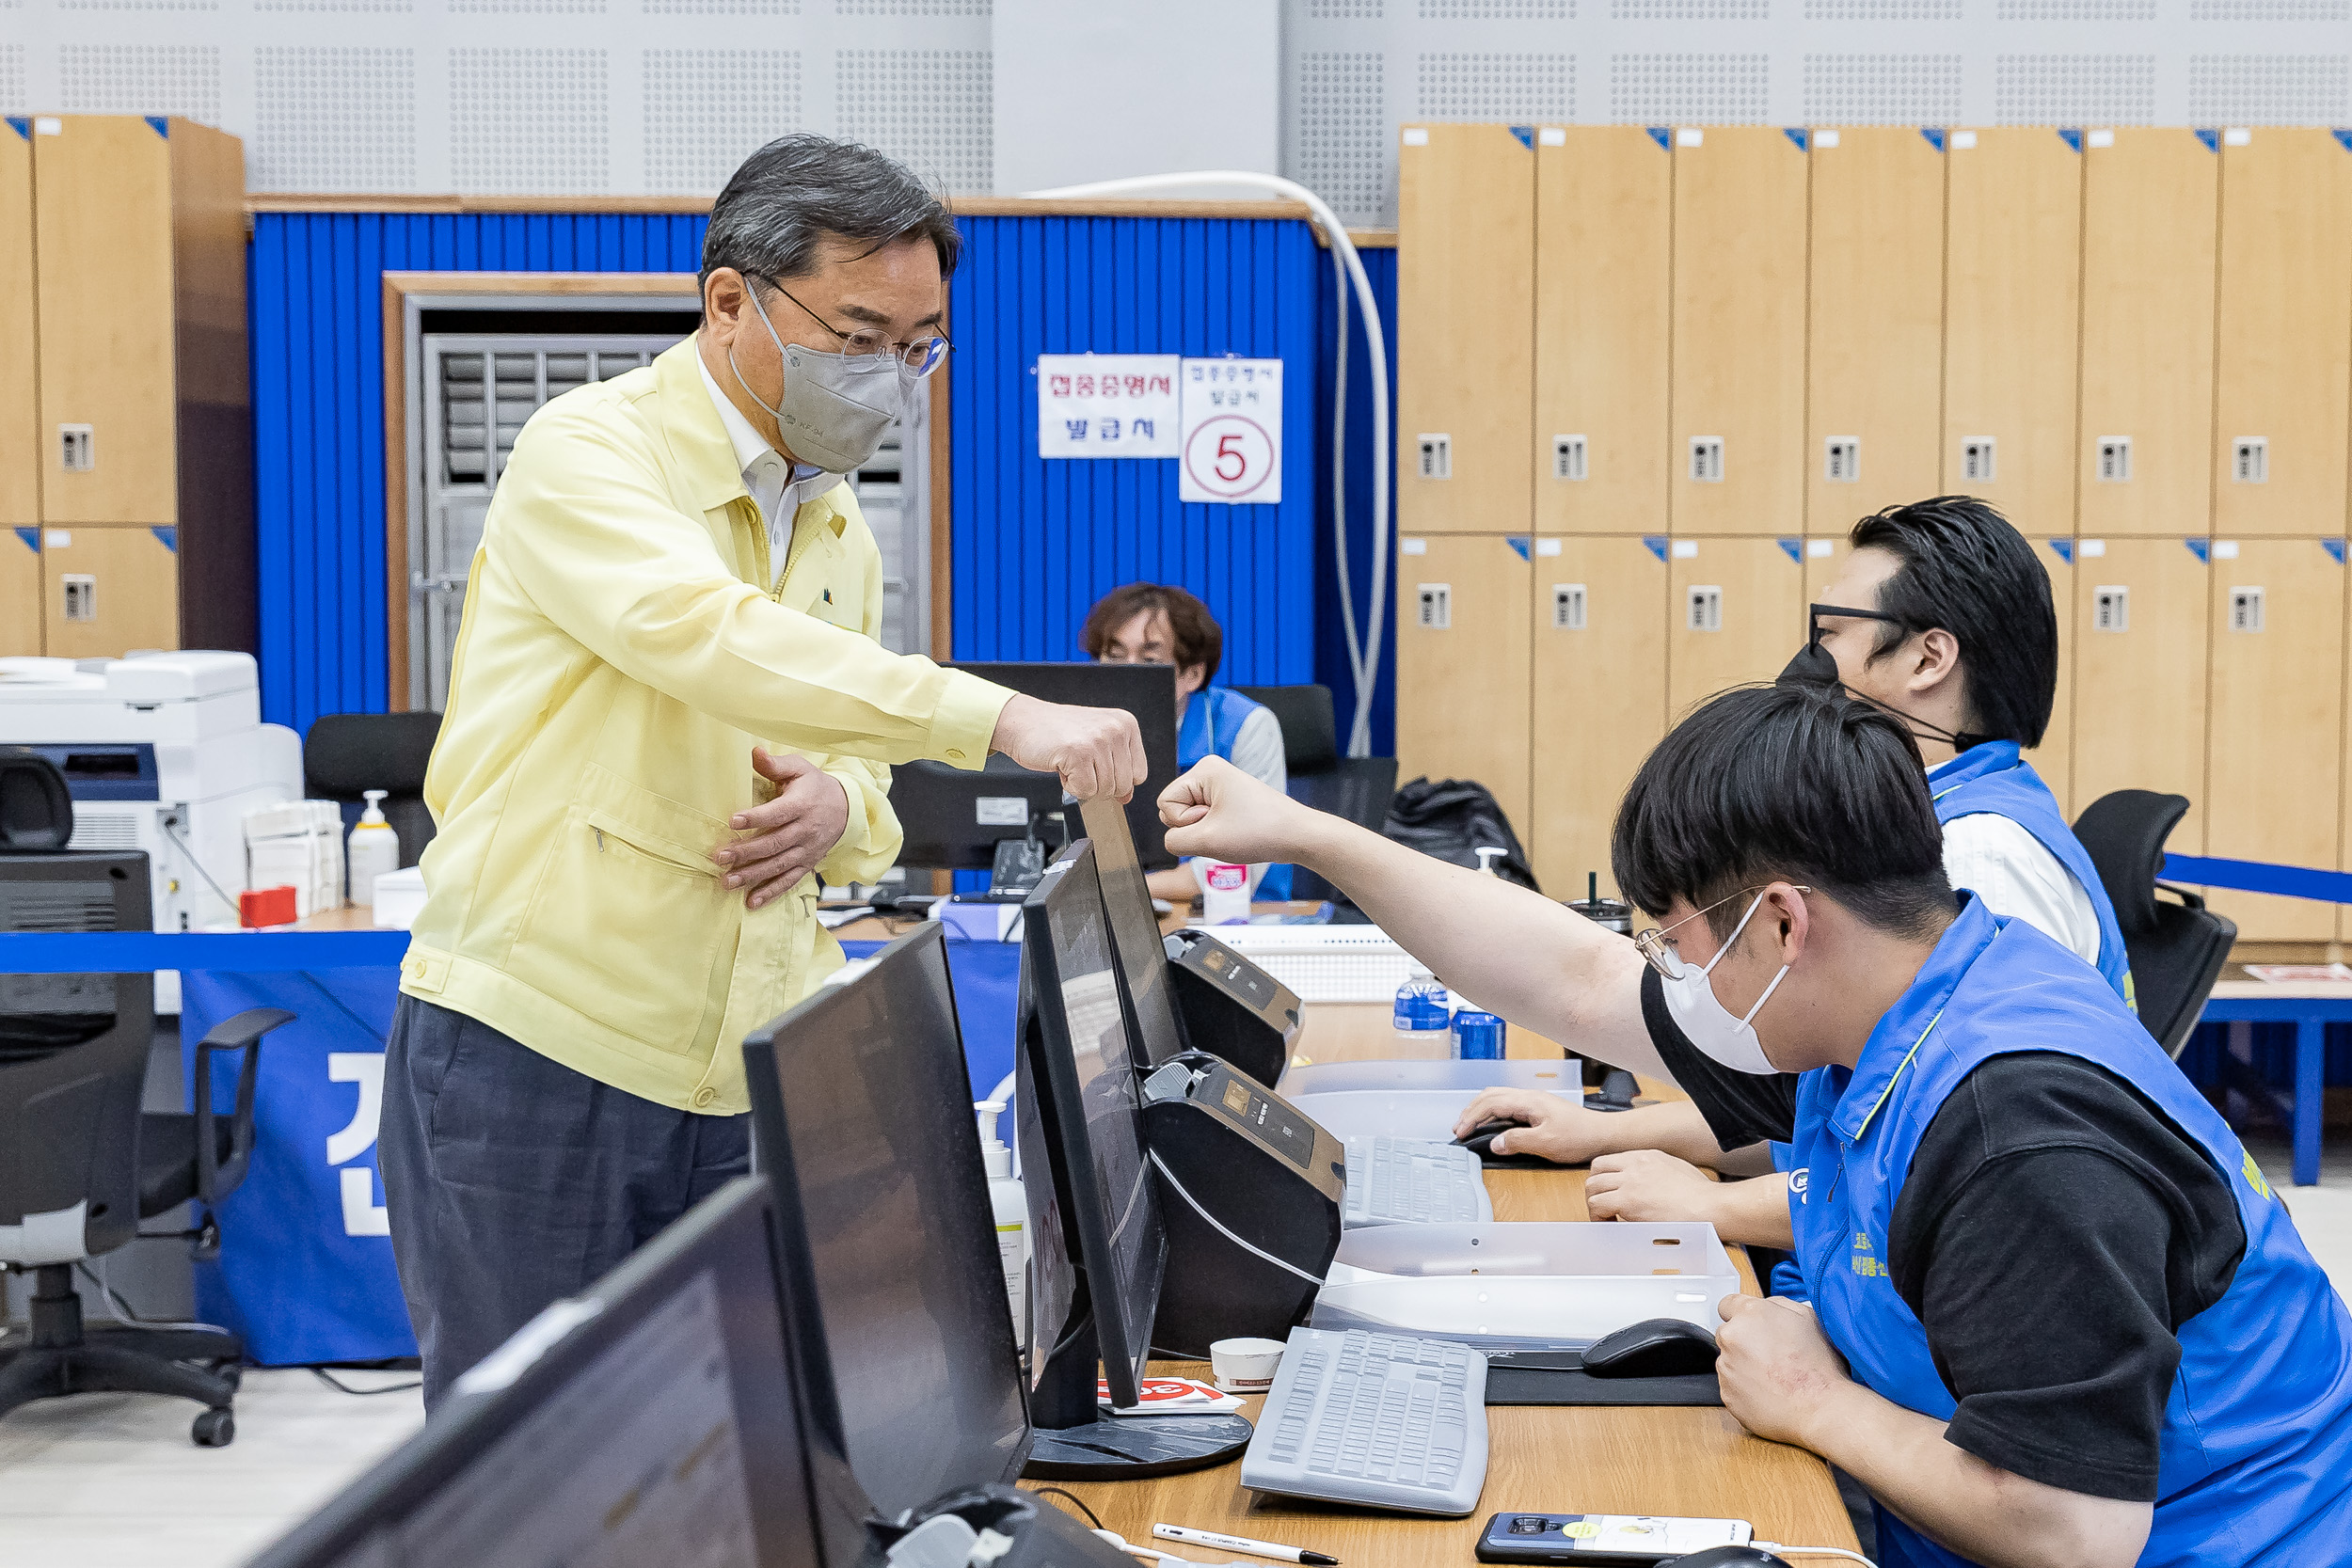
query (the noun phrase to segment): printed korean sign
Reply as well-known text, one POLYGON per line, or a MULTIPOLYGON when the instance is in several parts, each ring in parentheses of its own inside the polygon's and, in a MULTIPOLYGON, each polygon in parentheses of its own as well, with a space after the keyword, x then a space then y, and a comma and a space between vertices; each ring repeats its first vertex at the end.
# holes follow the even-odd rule
POLYGON ((1280 359, 1188 358, 1182 365, 1182 446, 1179 467, 1180 500, 1186 502, 1272 503, 1280 501, 1282 381, 1280 359))
POLYGON ((1045 458, 1162 458, 1179 456, 1178 397, 1179 356, 1171 355, 1041 355, 1038 356, 1039 456, 1045 458))

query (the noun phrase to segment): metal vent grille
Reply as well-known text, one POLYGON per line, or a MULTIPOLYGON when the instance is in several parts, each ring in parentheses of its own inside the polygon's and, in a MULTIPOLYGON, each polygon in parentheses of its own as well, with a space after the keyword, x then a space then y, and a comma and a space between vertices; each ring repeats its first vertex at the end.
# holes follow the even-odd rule
POLYGON ((1381 20, 1385 14, 1384 0, 1308 0, 1308 16, 1310 20, 1351 21, 1358 20, 1381 20))
POLYGON ((2156 56, 2141 55, 2005 55, 1995 58, 1995 119, 2008 124, 2075 126, 2151 123, 2154 118, 2156 56))
POLYGON ((1770 0, 1612 0, 1611 18, 1617 21, 1654 22, 1762 22, 1770 20, 1770 0))
POLYGON ((644 55, 644 175, 648 190, 661 194, 716 194, 749 153, 787 132, 802 128, 801 57, 797 51, 648 50, 644 55))
POLYGON ((1384 56, 1376 52, 1307 52, 1299 59, 1295 178, 1327 201, 1345 223, 1378 226, 1394 222, 1394 184, 1391 149, 1394 130, 1385 99, 1384 56))
POLYGON ((413 10, 413 0, 253 0, 255 11, 316 12, 376 12, 404 13, 413 10))
MULTIPOLYGON (((140 848, 139 817, 132 813, 86 809, 76 815, 69 847, 77 850, 110 851, 129 851, 140 848)), ((56 927, 86 930, 88 927, 56 927)))
POLYGON ((2352 58, 2344 55, 2195 55, 2189 60, 2188 84, 2189 118, 2193 123, 2294 125, 2342 124, 2348 117, 2347 104, 2352 103, 2352 58))
POLYGON ((2207 22, 2344 23, 2352 20, 2352 0, 2190 0, 2189 16, 2191 21, 2207 22))
POLYGON ((1958 22, 1963 18, 1961 0, 1805 0, 1804 15, 1806 22, 1871 22, 1883 23, 1958 22))
POLYGON ((908 164, 920 176, 953 192, 985 192, 993 186, 993 59, 987 50, 877 49, 838 51, 835 55, 839 136, 870 145, 908 164))
POLYGON ((1576 16, 1576 0, 1418 0, 1418 17, 1425 21, 1484 20, 1490 21, 1573 21, 1576 16))
POLYGON ((834 0, 835 14, 843 15, 929 17, 965 17, 989 18, 993 16, 993 0, 834 0))
POLYGON ((2005 22, 2063 22, 2105 24, 2154 21, 2156 14, 2156 0, 1997 0, 1997 20, 2005 22))
POLYGON ((68 11, 216 11, 219 8, 217 0, 56 0, 58 9, 68 11))
POLYGON ((1766 55, 1621 54, 1611 59, 1611 116, 1619 122, 1650 123, 1687 121, 1720 125, 1763 123, 1768 116, 1769 58, 1766 55))
POLYGON ((1575 57, 1569 54, 1422 54, 1418 59, 1418 115, 1427 119, 1482 120, 1572 119, 1575 115, 1575 57))
POLYGON ((524 423, 547 402, 579 388, 645 365, 667 344, 639 344, 632 341, 627 346, 530 348, 494 352, 450 352, 438 356, 442 483, 495 483, 524 423), (495 424, 495 459, 487 436, 495 424))
POLYGON ((600 49, 460 48, 450 50, 451 163, 453 182, 460 192, 493 194, 601 194, 608 188, 606 55, 600 49))
POLYGON ((1946 125, 1961 119, 1962 60, 1958 55, 1815 55, 1804 57, 1804 96, 1806 120, 1816 123, 1946 125))
POLYGON ((646 14, 730 14, 799 15, 802 9, 800 0, 640 0, 646 14))
POLYGON ((59 50, 60 103, 65 113, 180 115, 212 126, 221 123, 220 50, 209 45, 66 45, 59 50))
POLYGON ((415 59, 411 49, 347 47, 263 47, 255 51, 256 129, 249 167, 255 190, 331 193, 337 191, 404 192, 416 185, 415 59))
MULTIPOLYGON (((0 43, 0 113, 23 113, 29 108, 24 45, 0 43)), ((15 0, 6 0, 0 8, 13 4, 15 0)))

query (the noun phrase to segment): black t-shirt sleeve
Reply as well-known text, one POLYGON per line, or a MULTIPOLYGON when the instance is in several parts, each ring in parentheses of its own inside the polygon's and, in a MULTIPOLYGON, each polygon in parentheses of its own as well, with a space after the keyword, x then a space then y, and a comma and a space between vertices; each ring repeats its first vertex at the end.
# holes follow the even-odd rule
POLYGON ((1958 1404, 1947 1440, 2005 1470, 2077 1493, 2139 1502, 2156 1497, 2159 1431, 2180 1356, 2178 1328, 2226 1291, 2246 1243, 2233 1191, 2201 1149, 2123 1081, 2078 1058, 2042 1053, 1997 1056, 1973 1071, 1935 1113, 1915 1151, 1889 1227, 1890 1282, 1921 1322, 1936 1370, 1958 1404))
POLYGON ((1791 1140, 1799 1078, 1797 1074, 1749 1074, 1716 1062, 1692 1044, 1665 1007, 1660 974, 1645 965, 1639 995, 1645 1027, 1669 1073, 1698 1107, 1722 1148, 1727 1152, 1764 1141, 1791 1140))

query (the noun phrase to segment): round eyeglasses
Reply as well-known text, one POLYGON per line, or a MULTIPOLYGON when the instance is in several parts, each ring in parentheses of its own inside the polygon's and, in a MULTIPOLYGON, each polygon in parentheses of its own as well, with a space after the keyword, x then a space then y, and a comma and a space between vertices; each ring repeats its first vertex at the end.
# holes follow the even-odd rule
POLYGON ((943 364, 952 344, 945 336, 933 335, 903 342, 894 342, 882 331, 869 327, 844 334, 771 278, 761 277, 759 281, 766 282, 836 339, 842 354, 861 369, 876 366, 876 361, 892 360, 902 374, 912 379, 929 376, 943 364))
MULTIPOLYGON (((1680 979, 1688 970, 1679 954, 1667 941, 1669 933, 1718 908, 1753 894, 1759 897, 1771 884, 1746 888, 1717 901, 1665 927, 1649 927, 1633 938, 1637 951, 1646 962, 1665 979, 1680 979)), ((1813 891, 1810 887, 1791 884, 1793 891, 1808 894, 1813 891)), ((1736 928, 1730 940, 1735 940, 1739 932, 1736 928)), ((1743 916, 1741 927, 1747 922, 1743 916)))

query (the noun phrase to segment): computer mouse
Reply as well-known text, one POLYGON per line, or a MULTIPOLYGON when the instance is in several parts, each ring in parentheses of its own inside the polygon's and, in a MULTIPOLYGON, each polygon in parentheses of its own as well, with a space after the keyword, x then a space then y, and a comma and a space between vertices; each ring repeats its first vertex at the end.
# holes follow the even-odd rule
POLYGON ((1625 1069, 1611 1067, 1604 1075, 1597 1094, 1588 1097, 1585 1102, 1587 1109, 1609 1112, 1633 1109, 1638 1085, 1634 1074, 1625 1069))
POLYGON ((1513 1120, 1497 1118, 1482 1122, 1471 1133, 1453 1140, 1455 1145, 1469 1149, 1482 1159, 1492 1157, 1492 1145, 1497 1135, 1504 1132, 1526 1124, 1513 1120))
POLYGON ((1748 1545, 1721 1545, 1666 1560, 1661 1568, 1791 1568, 1786 1560, 1756 1547, 1748 1545))
POLYGON ((1581 1368, 1590 1376, 1604 1378, 1661 1377, 1710 1372, 1714 1368, 1718 1352, 1714 1336, 1705 1328, 1679 1319, 1661 1318, 1642 1321, 1602 1337, 1582 1354, 1581 1368))

